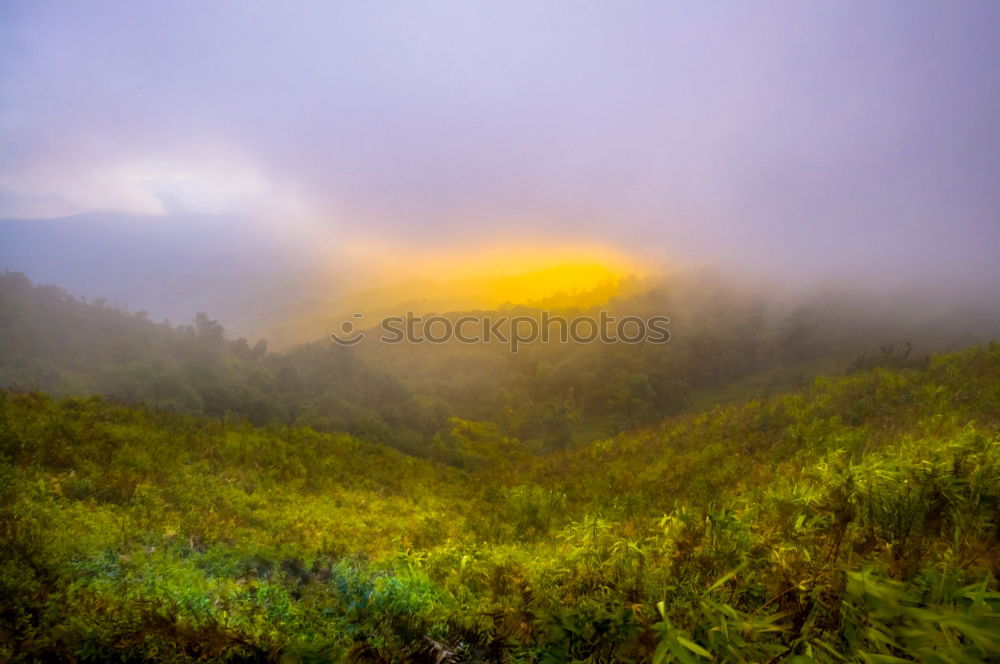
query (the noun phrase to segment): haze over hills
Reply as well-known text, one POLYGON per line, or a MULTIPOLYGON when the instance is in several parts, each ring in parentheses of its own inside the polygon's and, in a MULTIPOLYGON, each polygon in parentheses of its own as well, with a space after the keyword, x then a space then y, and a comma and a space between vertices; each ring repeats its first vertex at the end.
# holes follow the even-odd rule
POLYGON ((471 275, 463 278, 414 279, 350 293, 334 301, 301 303, 299 315, 289 310, 287 320, 280 321, 263 334, 278 348, 286 348, 297 343, 315 341, 336 330, 343 321, 354 321, 361 327, 378 327, 379 321, 390 316, 441 314, 468 311, 493 311, 524 307, 539 309, 589 309, 606 303, 615 297, 630 297, 652 289, 651 282, 602 264, 557 264, 520 273, 471 275), (364 319, 358 320, 352 318, 355 313, 364 313, 364 319))
POLYGON ((551 306, 588 306, 606 301, 621 287, 621 280, 639 266, 637 262, 603 252, 552 247, 467 250, 462 258, 437 254, 400 256, 381 251, 341 249, 338 253, 304 243, 294 235, 278 241, 262 220, 246 215, 193 214, 139 215, 88 213, 65 218, 0 220, 0 268, 23 272, 42 283, 57 285, 75 294, 148 313, 152 319, 187 323, 199 312, 209 312, 237 334, 255 339, 266 338, 277 349, 320 339, 356 311, 364 311, 372 320, 413 310, 438 313, 476 309, 496 309, 506 305, 551 306))
POLYGON ((184 412, 242 416, 257 424, 277 423, 307 425, 330 431, 342 431, 424 456, 431 455, 449 417, 489 421, 505 435, 536 451, 573 446, 672 414, 792 388, 818 373, 839 373, 877 365, 902 366, 923 362, 929 353, 958 349, 997 337, 1000 319, 997 309, 930 311, 902 302, 829 294, 806 301, 785 301, 702 274, 677 274, 670 278, 609 277, 607 268, 584 268, 590 281, 573 295, 562 290, 538 301, 514 304, 508 299, 518 291, 533 296, 582 273, 577 267, 541 272, 547 279, 535 289, 523 290, 524 280, 535 276, 458 280, 419 301, 400 299, 411 295, 414 283, 363 293, 345 301, 345 315, 355 307, 367 312, 401 314, 409 307, 441 305, 447 319, 502 320, 516 316, 540 320, 543 311, 557 317, 599 320, 601 316, 670 316, 668 343, 586 343, 527 339, 513 354, 509 337, 482 343, 386 343, 377 322, 356 326, 367 336, 354 346, 340 346, 327 336, 345 319, 322 317, 299 326, 304 343, 283 348, 228 336, 221 324, 203 313, 191 325, 176 327, 151 322, 143 312, 128 313, 97 300, 80 300, 56 288, 32 284, 25 276, 11 272, 0 278, 0 377, 3 387, 31 388, 59 394, 100 394, 184 412), (481 306, 488 295, 501 302, 501 309, 448 309, 469 301, 481 306))
MULTIPOLYGON (((0 220, 0 268, 24 272, 38 282, 56 285, 76 295, 146 312, 151 319, 185 323, 205 311, 236 335, 253 340, 266 339, 275 350, 322 339, 355 313, 362 312, 371 327, 386 315, 498 310, 518 306, 539 309, 587 309, 615 298, 631 298, 667 285, 675 294, 684 293, 685 308, 696 309, 721 290, 789 308, 836 301, 840 310, 892 311, 903 327, 924 319, 958 331, 967 322, 996 334, 995 313, 1000 307, 995 290, 985 282, 959 289, 949 281, 920 280, 892 285, 853 278, 796 280, 774 280, 715 267, 679 264, 667 266, 592 247, 514 245, 482 248, 467 247, 458 252, 413 251, 408 257, 391 250, 345 247, 336 252, 321 243, 311 246, 292 234, 283 241, 277 240, 264 221, 243 215, 134 215, 91 213, 62 219, 0 220)), ((966 335, 970 343, 985 338, 978 333, 966 335)))
POLYGON ((86 213, 63 218, 0 220, 0 269, 25 272, 41 282, 59 285, 75 295, 103 299, 135 311, 147 311, 152 319, 190 322, 198 311, 209 311, 246 336, 259 332, 260 323, 291 300, 296 301, 320 295, 329 296, 338 279, 329 269, 321 273, 319 257, 309 255, 300 243, 283 245, 253 216, 208 214, 136 215, 117 213, 86 213))

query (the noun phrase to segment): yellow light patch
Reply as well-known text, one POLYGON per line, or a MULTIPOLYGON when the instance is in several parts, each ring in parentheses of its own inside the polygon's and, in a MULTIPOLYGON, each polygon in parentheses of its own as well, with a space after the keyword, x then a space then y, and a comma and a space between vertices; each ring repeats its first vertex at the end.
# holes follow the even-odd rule
POLYGON ((648 272, 638 262, 610 249, 595 247, 556 247, 499 245, 483 248, 428 251, 390 250, 383 245, 376 248, 355 246, 351 252, 359 264, 364 265, 369 273, 367 291, 375 300, 422 301, 438 303, 438 310, 447 300, 456 309, 480 308, 490 309, 505 305, 519 305, 557 307, 587 307, 601 304, 615 295, 622 278, 631 274, 642 275, 648 272))

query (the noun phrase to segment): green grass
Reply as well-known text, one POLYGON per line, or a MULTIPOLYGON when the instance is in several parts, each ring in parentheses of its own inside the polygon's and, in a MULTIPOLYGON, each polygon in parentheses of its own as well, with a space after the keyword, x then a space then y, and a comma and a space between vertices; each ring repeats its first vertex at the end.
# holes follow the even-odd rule
POLYGON ((476 454, 478 470, 464 471, 349 438, 298 428, 254 428, 240 421, 190 417, 113 404, 97 398, 56 401, 39 394, 1 393, 0 411, 0 660, 63 661, 669 662, 974 662, 996 660, 1000 651, 1000 532, 1000 344, 934 358, 925 369, 872 371, 819 380, 797 393, 672 419, 579 449, 535 457, 504 447, 502 438, 484 424, 455 421, 452 444, 476 454))

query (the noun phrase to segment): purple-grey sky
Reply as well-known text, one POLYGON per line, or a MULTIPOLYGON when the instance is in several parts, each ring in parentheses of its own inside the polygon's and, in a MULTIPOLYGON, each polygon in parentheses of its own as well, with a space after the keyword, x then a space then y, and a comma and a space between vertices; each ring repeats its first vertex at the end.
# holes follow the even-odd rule
POLYGON ((92 211, 163 215, 177 222, 243 215, 306 248, 385 240, 397 247, 463 247, 529 237, 604 244, 648 257, 705 261, 788 274, 972 280, 997 279, 1000 227, 1000 3, 992 1, 720 2, 45 2, 25 0, 0 5, 0 218, 47 218, 92 211))

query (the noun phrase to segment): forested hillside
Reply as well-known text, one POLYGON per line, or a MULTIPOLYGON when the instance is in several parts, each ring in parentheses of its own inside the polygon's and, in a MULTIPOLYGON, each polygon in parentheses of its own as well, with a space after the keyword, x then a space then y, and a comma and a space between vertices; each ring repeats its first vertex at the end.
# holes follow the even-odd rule
POLYGON ((0 398, 0 657, 17 661, 69 661, 668 662, 975 662, 995 660, 1000 652, 1000 523, 1000 344, 932 358, 921 369, 878 369, 815 381, 800 392, 673 418, 574 449, 539 457, 528 455, 482 423, 450 421, 451 451, 480 459, 479 469, 461 470, 344 436, 276 424, 256 428, 238 417, 208 418, 119 405, 95 397, 58 400, 36 393, 4 392, 0 398))
POLYGON ((268 353, 266 340, 250 345, 245 339, 229 340, 221 324, 200 313, 191 325, 176 326, 149 321, 144 313, 125 311, 100 300, 86 301, 53 286, 34 285, 24 274, 8 272, 0 276, 0 383, 1 387, 68 395, 102 394, 124 403, 143 403, 152 407, 186 413, 218 416, 235 415, 256 424, 301 424, 324 430, 348 432, 358 437, 420 451, 420 441, 431 437, 444 419, 421 404, 394 378, 363 363, 357 356, 329 342, 320 347, 306 348, 293 357, 268 353))
MULTIPOLYGON (((553 309, 552 315, 598 317, 598 309, 619 316, 670 315, 670 343, 528 343, 514 355, 507 343, 385 344, 376 328, 357 346, 345 347, 324 339, 277 353, 267 351, 267 343, 228 339, 221 324, 202 313, 189 326, 149 322, 144 314, 73 296, 55 287, 35 285, 21 273, 0 274, 0 387, 67 395, 101 394, 118 401, 189 414, 241 417, 257 425, 306 426, 328 432, 343 432, 420 456, 462 465, 462 459, 449 452, 452 416, 477 422, 513 444, 535 453, 571 448, 677 414, 765 396, 802 386, 819 373, 845 373, 875 366, 922 366, 930 352, 955 349, 994 338, 994 319, 951 318, 914 321, 895 310, 878 310, 831 298, 796 307, 779 306, 760 295, 743 293, 717 282, 631 282, 627 297, 614 298, 602 307, 553 309)), ((522 306, 493 312, 449 312, 446 316, 539 316, 540 310, 522 306)))

